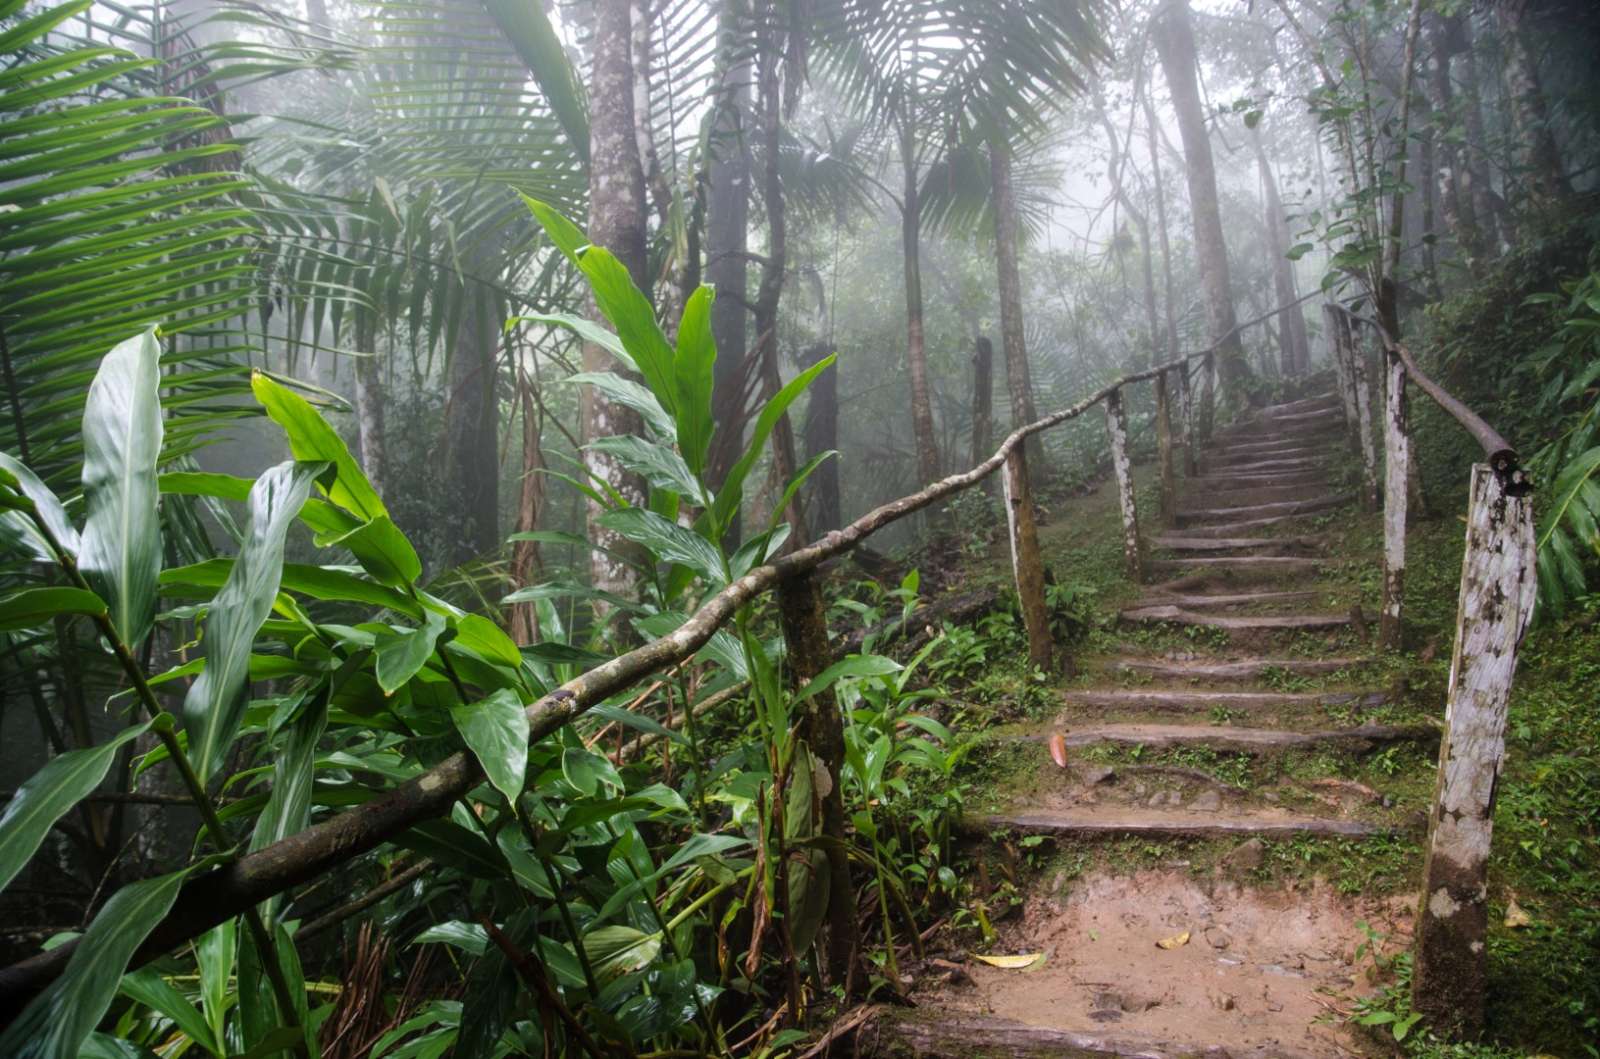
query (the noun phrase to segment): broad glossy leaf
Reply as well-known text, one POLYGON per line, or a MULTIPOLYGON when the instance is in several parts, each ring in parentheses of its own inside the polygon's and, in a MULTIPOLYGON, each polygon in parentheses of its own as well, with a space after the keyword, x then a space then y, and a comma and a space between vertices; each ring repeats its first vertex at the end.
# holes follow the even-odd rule
POLYGON ((711 287, 702 285, 687 300, 679 325, 674 371, 677 436, 683 459, 692 473, 697 475, 704 471, 713 431, 712 399, 714 368, 717 352, 711 326, 711 312, 715 294, 711 287))
POLYGON ((121 981, 120 990, 123 995, 149 1008, 157 1014, 172 1021, 178 1030, 190 1037, 202 1048, 219 1057, 226 1054, 217 1044, 217 1038, 202 1013, 156 971, 146 968, 126 974, 121 981))
MULTIPOLYGON (((10 474, 16 481, 16 489, 33 502, 35 510, 59 545, 74 557, 79 549, 79 534, 69 519, 60 500, 28 467, 8 454, 0 452, 0 469, 10 474)), ((17 548, 25 549, 38 561, 54 564, 57 558, 30 516, 22 511, 0 511, 0 545, 6 549, 17 548)))
POLYGON ((456 920, 435 923, 418 934, 409 944, 416 945, 435 943, 447 944, 475 956, 481 956, 489 945, 487 931, 481 924, 456 920))
POLYGON ((164 434, 160 401, 160 349, 152 329, 117 345, 104 357, 90 387, 83 415, 83 483, 87 515, 79 547, 78 565, 90 584, 108 605, 113 627, 127 646, 137 649, 152 625, 162 558, 162 537, 157 510, 158 492, 156 472, 164 434))
POLYGON ((203 643, 207 665, 184 699, 184 719, 190 760, 203 782, 212 774, 235 737, 247 702, 247 681, 252 645, 279 592, 285 537, 317 477, 327 468, 325 463, 284 462, 263 473, 249 494, 250 526, 227 580, 212 602, 207 615, 203 643))
POLYGON ((644 476, 650 484, 658 489, 667 490, 696 505, 701 503, 701 485, 681 455, 664 446, 629 434, 597 438, 584 447, 612 456, 628 470, 644 476))
POLYGON ((641 508, 631 507, 604 512, 596 520, 599 524, 648 549, 661 561, 680 563, 713 583, 722 579, 722 556, 713 545, 694 531, 672 522, 653 512, 641 508))
POLYGON ((583 937, 583 946, 597 976, 603 979, 611 979, 647 967, 661 950, 662 938, 660 932, 648 933, 623 925, 612 925, 598 928, 583 937))
POLYGON ((348 549, 368 574, 378 581, 391 587, 403 589, 415 583, 423 573, 420 558, 404 534, 386 514, 375 518, 328 542, 348 549))
POLYGON ((4 888, 28 862, 55 823, 79 801, 97 788, 107 774, 121 747, 149 729, 149 723, 144 723, 123 730, 105 743, 59 754, 24 782, 8 802, 0 819, 0 889, 4 888))
POLYGON ((117 993, 122 976, 137 947, 172 908, 188 870, 127 884, 117 891, 102 908, 72 954, 61 976, 36 997, 0 1037, 0 1054, 17 1059, 77 1059, 81 1045, 98 1024, 117 993))
POLYGON ((232 1006, 232 991, 229 984, 234 975, 237 953, 235 920, 230 920, 206 932, 195 944, 196 958, 200 976, 202 1010, 211 1030, 213 1041, 224 1041, 228 1011, 232 1006))
POLYGON ((314 407, 301 396, 262 373, 254 372, 251 378, 252 391, 269 416, 284 429, 293 456, 300 461, 324 461, 334 464, 334 480, 323 489, 329 499, 363 521, 368 521, 386 516, 387 511, 377 493, 350 453, 345 443, 314 407))
POLYGON ((879 655, 850 655, 830 666, 799 691, 796 701, 803 701, 826 690, 841 679, 888 676, 901 670, 903 665, 893 659, 879 655))
POLYGON ((568 782, 584 796, 594 796, 602 784, 614 791, 622 791, 624 785, 614 766, 604 757, 585 749, 569 747, 563 750, 561 762, 562 773, 568 782))
POLYGON ((108 613, 105 603, 93 592, 72 587, 40 587, 20 590, 0 599, 0 633, 49 624, 56 615, 74 615, 103 616, 108 613))
POLYGON ((747 448, 725 479, 713 506, 715 526, 726 527, 733 512, 738 510, 743 494, 743 483, 758 458, 779 420, 789 407, 809 386, 814 379, 834 363, 837 355, 829 355, 799 374, 769 400, 760 413, 747 448))
POLYGON ((503 689, 478 702, 450 707, 451 720, 467 745, 479 762, 490 781, 514 806, 523 789, 528 755, 529 724, 524 707, 514 691, 503 689))
POLYGON ((675 437, 674 423, 661 404, 650 391, 638 383, 611 372, 583 372, 569 376, 568 382, 586 384, 593 386, 612 401, 639 412, 648 428, 659 439, 666 440, 675 437))
POLYGON ((445 618, 429 611, 422 626, 389 635, 378 635, 375 647, 377 680, 386 695, 391 695, 414 677, 432 656, 439 637, 446 629, 445 618))

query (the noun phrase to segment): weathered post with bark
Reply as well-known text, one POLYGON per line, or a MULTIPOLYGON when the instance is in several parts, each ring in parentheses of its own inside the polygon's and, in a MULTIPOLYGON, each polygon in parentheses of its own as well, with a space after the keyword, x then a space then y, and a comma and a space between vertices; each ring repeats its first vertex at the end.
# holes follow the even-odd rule
POLYGON ((1408 430, 1408 409, 1406 391, 1407 373, 1403 362, 1395 350, 1386 347, 1386 401, 1384 422, 1385 452, 1384 517, 1384 565, 1382 605, 1379 632, 1379 647, 1393 652, 1401 647, 1406 549, 1405 539, 1410 493, 1408 486, 1412 463, 1408 430))
POLYGON ((1176 486, 1173 447, 1173 428, 1167 372, 1162 372, 1155 377, 1156 421, 1160 483, 1160 517, 1164 525, 1170 525, 1174 519, 1176 508, 1176 486))
POLYGON ((1371 405, 1371 388, 1369 382, 1366 356, 1351 327, 1348 363, 1356 411, 1356 419, 1362 463, 1362 486, 1360 498, 1362 509, 1368 511, 1377 510, 1377 465, 1371 405))
POLYGON ((1143 569, 1133 481, 1127 447, 1127 433, 1126 418, 1120 389, 1113 389, 1105 397, 1104 406, 1124 531, 1124 548, 1126 568, 1129 577, 1137 582, 1142 580, 1143 569))
POLYGON ((1531 614, 1536 588, 1534 527, 1527 483, 1512 472, 1515 458, 1503 453, 1490 457, 1496 466, 1477 464, 1473 466, 1461 585, 1446 708, 1446 728, 1441 745, 1416 935, 1413 1005, 1440 1029, 1473 1034, 1482 1027, 1487 975, 1487 862, 1490 850, 1496 787, 1502 765, 1507 708, 1515 670, 1517 648, 1531 614))
MULTIPOLYGON (((820 796, 822 833, 829 841, 824 845, 828 866, 828 897, 826 943, 826 966, 830 982, 843 987, 851 980, 851 965, 861 947, 846 841, 846 819, 841 790, 845 747, 842 720, 832 691, 812 696, 803 706, 804 712, 799 720, 800 732, 814 760, 826 767, 831 783, 816 785, 820 796)), ((824 601, 816 573, 807 570, 778 583, 777 599, 788 664, 798 685, 803 686, 832 664, 824 601)))
POLYGON ((1207 352, 1202 359, 1202 378, 1199 417, 1199 429, 1200 441, 1207 443, 1211 440, 1215 418, 1216 389, 1217 377, 1215 352, 1207 352))
POLYGON ((1018 445, 1007 454, 1003 474, 1004 500, 1007 517, 1014 579, 1029 646, 1030 663, 1047 672, 1052 666, 1053 646, 1044 591, 1044 571, 1023 446, 1018 445))

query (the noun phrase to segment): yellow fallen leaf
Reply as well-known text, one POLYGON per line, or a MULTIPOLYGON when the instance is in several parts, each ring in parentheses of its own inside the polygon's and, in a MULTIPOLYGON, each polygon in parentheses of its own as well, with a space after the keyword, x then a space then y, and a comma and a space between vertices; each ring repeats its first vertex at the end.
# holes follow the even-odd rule
POLYGON ((1182 933, 1158 940, 1156 943, 1158 947, 1167 950, 1171 950, 1186 945, 1189 941, 1191 936, 1189 930, 1182 933))
POLYGON ((1010 955, 985 955, 973 954, 973 958, 991 966, 1003 969, 1025 970, 1031 969, 1044 961, 1046 955, 1042 952, 1037 953, 1010 955))
POLYGON ((1531 917, 1518 903, 1514 897, 1509 900, 1504 920, 1504 926, 1511 929, 1530 927, 1533 921, 1531 917))

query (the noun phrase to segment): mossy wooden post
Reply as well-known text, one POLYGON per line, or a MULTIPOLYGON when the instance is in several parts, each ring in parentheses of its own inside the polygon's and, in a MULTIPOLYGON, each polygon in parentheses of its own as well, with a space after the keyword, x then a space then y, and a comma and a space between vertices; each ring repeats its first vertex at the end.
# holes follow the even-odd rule
POLYGON ((1103 400, 1124 532, 1124 550, 1127 575, 1136 582, 1142 580, 1143 573, 1140 538, 1132 477, 1127 445, 1127 429, 1121 389, 1112 389, 1103 400))
MULTIPOLYGON (((814 695, 803 706, 799 721, 800 733, 810 749, 814 761, 826 767, 830 782, 815 786, 820 795, 822 832, 830 840, 826 845, 829 890, 825 952, 829 982, 843 987, 851 978, 851 966, 861 948, 855 909, 855 896, 851 881, 842 790, 844 757, 844 733, 840 713, 832 691, 814 695)), ((778 583, 777 600, 788 665, 797 684, 803 685, 824 671, 833 661, 827 628, 825 605, 816 573, 805 570, 778 583)), ((856 976, 862 986, 866 977, 856 976)))
POLYGON ((1456 630, 1446 704, 1446 729, 1441 743, 1416 935, 1412 1005, 1442 1031, 1474 1035, 1482 1028, 1487 976, 1487 863, 1490 850, 1496 788, 1502 764, 1507 707, 1515 671, 1517 647, 1531 614, 1536 588, 1534 529, 1526 483, 1509 473, 1515 457, 1497 453, 1498 471, 1483 463, 1473 467, 1456 630))
POLYGON ((1349 324, 1342 311, 1332 304, 1324 304, 1323 309, 1330 346, 1330 355, 1335 371, 1337 388, 1346 426, 1346 434, 1352 453, 1359 454, 1358 423, 1354 392, 1351 383, 1348 352, 1349 342, 1349 324))
POLYGON ((1174 519, 1176 507, 1176 486, 1173 447, 1173 426, 1167 372, 1161 372, 1154 380, 1156 404, 1156 423, 1160 480, 1160 517, 1164 525, 1170 525, 1174 519))
POLYGON ((1349 345, 1349 368, 1356 409, 1356 419, 1362 464, 1362 484, 1360 499, 1362 510, 1376 511, 1378 486, 1377 479, 1377 462, 1372 413, 1371 387, 1369 383, 1366 352, 1351 329, 1349 345))
POLYGON ((1004 500, 1007 515, 1013 574, 1028 641, 1030 662, 1036 667, 1048 671, 1052 665, 1054 652, 1044 591, 1044 572, 1023 446, 1016 446, 1007 454, 1003 471, 1004 500))
POLYGON ((1382 605, 1379 630, 1379 645, 1382 650, 1395 651, 1401 647, 1406 550, 1405 538, 1410 491, 1408 485, 1412 464, 1406 391, 1407 372, 1399 355, 1393 349, 1386 349, 1386 395, 1384 425, 1385 480, 1384 489, 1384 564, 1382 605))

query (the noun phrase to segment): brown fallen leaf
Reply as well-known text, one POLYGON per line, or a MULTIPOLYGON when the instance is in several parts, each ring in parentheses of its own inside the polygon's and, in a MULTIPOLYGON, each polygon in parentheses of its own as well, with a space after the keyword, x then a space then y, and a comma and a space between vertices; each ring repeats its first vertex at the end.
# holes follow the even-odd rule
POLYGON ((1186 945, 1190 940, 1191 935, 1189 931, 1185 931, 1181 933, 1158 940, 1155 945, 1165 950, 1172 950, 1186 945))
POLYGON ((1067 750, 1064 737, 1061 733, 1053 733, 1049 740, 1049 748, 1052 759, 1058 767, 1064 769, 1068 768, 1067 750))
POLYGON ((1531 926, 1533 922, 1532 918, 1518 903, 1514 897, 1509 900, 1504 920, 1504 926, 1512 929, 1525 928, 1531 926))
POLYGON ((1008 955, 990 955, 972 954, 973 958, 991 966, 1004 969, 1029 970, 1043 963, 1046 953, 1039 953, 1008 955))

